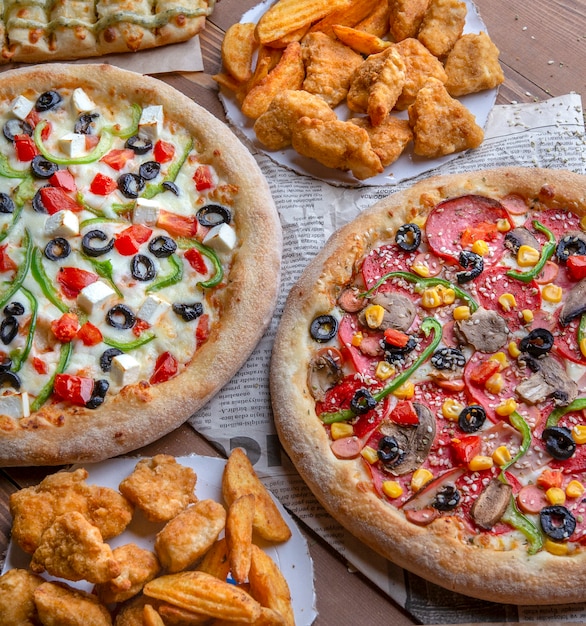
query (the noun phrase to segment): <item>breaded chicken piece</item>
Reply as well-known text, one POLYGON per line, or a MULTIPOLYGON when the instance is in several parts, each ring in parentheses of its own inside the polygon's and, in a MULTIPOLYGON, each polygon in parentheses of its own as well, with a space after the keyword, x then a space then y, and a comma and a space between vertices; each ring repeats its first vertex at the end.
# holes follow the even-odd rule
POLYGON ((257 119, 254 125, 254 130, 258 139, 263 145, 272 150, 280 150, 290 145, 292 128, 296 121, 303 116, 324 120, 336 119, 336 115, 322 97, 311 94, 303 90, 286 90, 277 95, 272 101, 268 110, 257 119))
POLYGON ((103 583, 119 575, 121 570, 120 566, 115 560, 110 546, 104 542, 98 528, 94 526, 80 513, 73 511, 57 517, 53 523, 43 534, 39 546, 33 554, 30 565, 31 570, 37 574, 46 571, 51 575, 73 581, 86 580, 93 583, 103 583))
POLYGON ((0 626, 35 626, 40 624, 36 607, 33 599, 34 593, 38 586, 45 582, 43 578, 24 569, 13 569, 0 576, 0 626))
POLYGON ((154 578, 160 572, 161 567, 157 557, 153 552, 139 547, 132 543, 117 547, 113 551, 113 557, 120 566, 121 570, 119 575, 107 582, 95 586, 94 592, 101 601, 105 604, 122 602, 138 594, 146 583, 154 578))
POLYGON ((162 522, 170 520, 190 504, 197 501, 194 491, 197 479, 195 472, 191 468, 179 464, 172 455, 159 454, 149 459, 143 459, 138 462, 133 472, 119 484, 120 492, 141 510, 149 521, 162 522))
POLYGON ((425 46, 416 39, 410 38, 402 41, 396 45, 403 58, 405 65, 405 83, 402 94, 399 97, 395 108, 401 110, 405 110, 409 105, 413 103, 418 92, 427 81, 431 77, 438 79, 443 83, 447 81, 447 76, 443 66, 439 60, 429 52, 425 46))
POLYGON ((442 82, 432 78, 419 92, 414 103, 408 109, 409 119, 414 135, 414 150, 415 154, 426 157, 435 158, 456 152, 478 147, 484 138, 484 132, 476 123, 474 115, 459 102, 450 96, 442 82))
POLYGON ((482 32, 478 34, 465 34, 455 44, 446 60, 445 67, 447 78, 446 87, 451 96, 456 97, 496 87, 504 81, 504 75, 499 62, 499 50, 486 33, 482 32))
POLYGON ((389 116, 379 125, 373 126, 367 118, 353 118, 349 121, 360 127, 365 129, 369 136, 372 147, 374 151, 379 157, 383 167, 386 167, 398 159, 405 149, 407 145, 413 138, 413 134, 408 121, 389 116))
POLYGON ((345 170, 350 170, 355 177, 361 180, 374 176, 382 172, 383 168, 379 158, 371 147, 367 132, 354 124, 338 120, 325 121, 301 117, 293 128, 292 143, 294 149, 303 156, 313 158, 327 167, 345 170))
POLYGON ((121 606, 119 611, 117 611, 114 623, 114 626, 144 626, 143 616, 144 614, 144 606, 148 604, 158 609, 160 602, 153 598, 148 598, 145 596, 141 595, 133 598, 121 606))
POLYGON ((362 113, 367 113, 373 126, 381 124, 393 108, 402 92, 405 84, 405 65, 402 56, 396 48, 392 46, 380 53, 370 55, 354 73, 348 94, 347 101, 348 106, 351 111, 362 113))
POLYGON ((329 106, 333 108, 345 99, 354 70, 361 65, 363 58, 349 47, 321 32, 314 32, 309 34, 302 40, 302 53, 306 74, 302 86, 305 91, 322 97, 329 106))
POLYGON ((36 486, 21 489, 10 496, 10 510, 13 518, 12 537, 25 552, 32 554, 38 546, 42 535, 58 516, 73 511, 81 513, 99 529, 106 540, 123 532, 132 519, 133 507, 123 496, 114 490, 103 487, 86 485, 87 471, 81 468, 71 472, 60 472, 48 476, 36 486))
POLYGON ((428 7, 430 0, 390 0, 391 15, 390 16, 390 31, 396 43, 404 39, 415 37, 417 34, 428 7))
POLYGON ((112 626, 112 621, 107 608, 100 603, 98 599, 86 592, 72 588, 62 583, 45 582, 35 590, 34 599, 43 626, 112 626))
POLYGON ((443 57, 447 55, 463 32, 468 8, 463 0, 431 0, 429 7, 421 25, 417 38, 435 57, 443 57))

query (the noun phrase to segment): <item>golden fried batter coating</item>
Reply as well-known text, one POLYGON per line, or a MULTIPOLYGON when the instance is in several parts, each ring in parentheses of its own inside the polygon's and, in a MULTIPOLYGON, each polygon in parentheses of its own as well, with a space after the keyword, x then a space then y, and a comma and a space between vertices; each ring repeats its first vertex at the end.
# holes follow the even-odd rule
POLYGON ((408 144, 413 138, 413 134, 408 121, 389 116, 379 125, 373 126, 367 118, 351 118, 351 122, 365 129, 368 133, 373 150, 379 157, 383 166, 386 167, 398 159, 408 144))
POLYGON ((347 103, 350 110, 356 112, 367 113, 373 126, 381 124, 393 108, 402 92, 405 84, 405 64, 402 57, 396 47, 392 46, 381 53, 370 55, 354 73, 348 94, 347 103))
POLYGON ((140 595, 139 595, 124 603, 117 612, 115 617, 114 626, 144 626, 143 618, 144 610, 144 606, 147 604, 152 606, 158 609, 160 603, 155 599, 140 595))
POLYGON ((446 59, 445 68, 447 76, 446 88, 452 97, 457 97, 467 94, 493 88, 504 82, 504 75, 499 62, 499 50, 486 33, 482 32, 478 34, 465 34, 455 44, 452 50, 446 59))
POLYGON ((351 171, 355 177, 362 180, 376 175, 382 172, 383 168, 379 158, 371 147, 368 135, 365 130, 351 123, 338 120, 326 121, 302 117, 294 127, 292 138, 292 144, 295 150, 301 154, 314 159, 328 167, 351 171))
POLYGON ((107 608, 100 603, 98 599, 88 593, 75 589, 61 583, 45 582, 35 590, 34 599, 43 626, 112 626, 111 618, 107 608))
POLYGON ((257 119, 254 125, 254 130, 259 141, 268 148, 272 150, 282 149, 290 145, 292 128, 296 121, 303 116, 324 120, 336 119, 336 115, 321 96, 314 95, 302 90, 286 90, 277 95, 272 101, 268 110, 257 119))
POLYGON ((141 510, 149 521, 162 522, 170 520, 190 504, 197 501, 194 491, 197 478, 195 472, 190 468, 177 463, 173 456, 160 454, 148 459, 143 459, 138 462, 133 472, 119 484, 119 488, 122 494, 126 497, 141 510))
POLYGON ((314 32, 309 34, 302 40, 302 53, 306 74, 302 87, 305 91, 322 97, 330 107, 334 108, 346 98, 353 72, 363 63, 363 58, 349 47, 321 32, 314 32))
POLYGON ((120 574, 120 566, 115 560, 110 546, 104 542, 98 528, 94 526, 80 513, 73 511, 57 517, 53 523, 43 534, 39 546, 33 555, 30 565, 31 570, 37 573, 45 571, 54 576, 74 581, 85 580, 94 583, 101 583, 112 579, 120 574))
POLYGON ((139 547, 135 544, 131 543, 113 549, 113 557, 120 566, 121 570, 120 574, 106 583, 96 585, 94 591, 100 600, 106 604, 122 602, 138 594, 146 583, 151 580, 160 572, 161 568, 157 557, 153 552, 139 547))
POLYGON ((40 624, 36 607, 33 599, 34 593, 38 586, 45 582, 43 578, 24 569, 13 569, 0 576, 0 626, 35 626, 40 624))
POLYGON ((476 147, 482 142, 484 135, 483 130, 477 125, 473 114, 458 101, 450 96, 442 82, 432 78, 419 92, 413 105, 409 107, 409 119, 414 135, 414 151, 417 155, 434 158, 476 147))
POLYGON ((133 507, 121 494, 108 488, 86 485, 87 471, 81 468, 71 472, 60 472, 48 476, 35 486, 22 489, 10 496, 10 510, 13 518, 12 537, 25 552, 32 554, 38 546, 43 533, 53 522, 57 516, 73 511, 80 512, 99 529, 105 539, 111 538, 123 532, 132 519, 133 507))
POLYGON ((398 42, 404 39, 416 36, 428 7, 430 0, 390 0, 391 15, 390 16, 390 31, 395 41, 398 42))
POLYGON ((462 34, 466 20, 467 8, 464 0, 431 0, 417 37, 435 57, 443 57, 448 54, 458 39, 462 34))

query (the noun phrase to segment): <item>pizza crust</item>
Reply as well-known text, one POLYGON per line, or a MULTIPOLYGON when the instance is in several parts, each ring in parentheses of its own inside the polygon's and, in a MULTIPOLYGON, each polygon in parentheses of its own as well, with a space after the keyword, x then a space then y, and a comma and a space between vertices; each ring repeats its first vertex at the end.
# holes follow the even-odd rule
POLYGON ((586 215, 586 177, 569 172, 540 169, 503 168, 472 173, 430 178, 383 199, 333 235, 322 250, 306 269, 291 291, 277 332, 271 365, 271 394, 276 426, 281 442, 300 474, 326 510, 353 534, 383 556, 414 573, 451 590, 491 601, 518 604, 555 604, 583 601, 586 581, 586 552, 582 549, 571 556, 559 557, 544 551, 530 557, 524 544, 505 551, 496 539, 484 547, 469 544, 454 517, 441 517, 426 528, 407 522, 403 513, 382 501, 374 491, 371 480, 361 460, 338 460, 330 450, 330 440, 315 411, 315 403, 307 384, 308 362, 316 348, 307 329, 316 316, 331 311, 342 288, 349 283, 356 265, 369 251, 385 243, 393 242, 396 229, 414 218, 417 213, 425 215, 441 200, 466 194, 478 194, 496 198, 512 193, 539 200, 546 207, 568 209, 581 216, 586 215))

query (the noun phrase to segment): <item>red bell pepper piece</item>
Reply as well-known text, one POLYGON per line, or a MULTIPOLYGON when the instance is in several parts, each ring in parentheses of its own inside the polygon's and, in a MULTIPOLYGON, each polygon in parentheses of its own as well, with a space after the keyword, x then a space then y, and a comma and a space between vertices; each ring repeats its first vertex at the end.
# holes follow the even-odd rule
POLYGON ((460 465, 466 465, 476 456, 481 452, 481 438, 477 435, 469 435, 456 439, 452 439, 451 446, 454 462, 460 465))
POLYGON ((116 181, 110 177, 98 172, 95 176, 90 185, 90 192, 91 192, 97 195, 105 196, 111 193, 116 190, 118 185, 116 181))
POLYGON ((177 374, 178 368, 178 364, 176 358, 169 352, 163 352, 157 359, 154 371, 149 381, 151 384, 155 384, 167 381, 168 380, 177 374))
POLYGON ((95 381, 91 378, 68 374, 56 374, 55 378, 54 389, 55 394, 60 398, 77 405, 85 405, 91 399, 95 381))
POLYGON ((153 230, 141 224, 133 224, 117 235, 114 242, 114 246, 121 255, 126 256, 131 256, 137 253, 141 245, 147 241, 148 241, 152 233, 153 230))

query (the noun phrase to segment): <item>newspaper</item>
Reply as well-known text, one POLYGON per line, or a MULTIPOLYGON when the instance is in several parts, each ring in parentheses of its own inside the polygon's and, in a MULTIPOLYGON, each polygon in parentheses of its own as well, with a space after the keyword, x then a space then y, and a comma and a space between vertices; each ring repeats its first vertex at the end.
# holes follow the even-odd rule
MULTIPOLYGON (((479 601, 447 591, 410 574, 374 553, 347 532, 325 512, 301 479, 280 446, 273 423, 268 386, 269 366, 272 344, 287 295, 302 271, 322 247, 333 232, 380 199, 411 185, 422 176, 393 186, 377 187, 335 187, 327 183, 294 173, 276 164, 264 154, 255 154, 256 159, 267 179, 280 214, 284 235, 284 244, 281 291, 275 313, 267 332, 249 359, 229 384, 190 420, 191 425, 225 455, 236 446, 245 448, 259 475, 286 508, 339 552, 351 565, 370 579, 420 623, 451 624, 467 622, 582 621, 586 620, 586 606, 519 607, 479 601)), ((571 94, 539 103, 495 106, 488 121, 485 140, 481 147, 425 175, 456 173, 500 166, 540 166, 586 173, 586 157, 583 113, 580 95, 571 94)))

